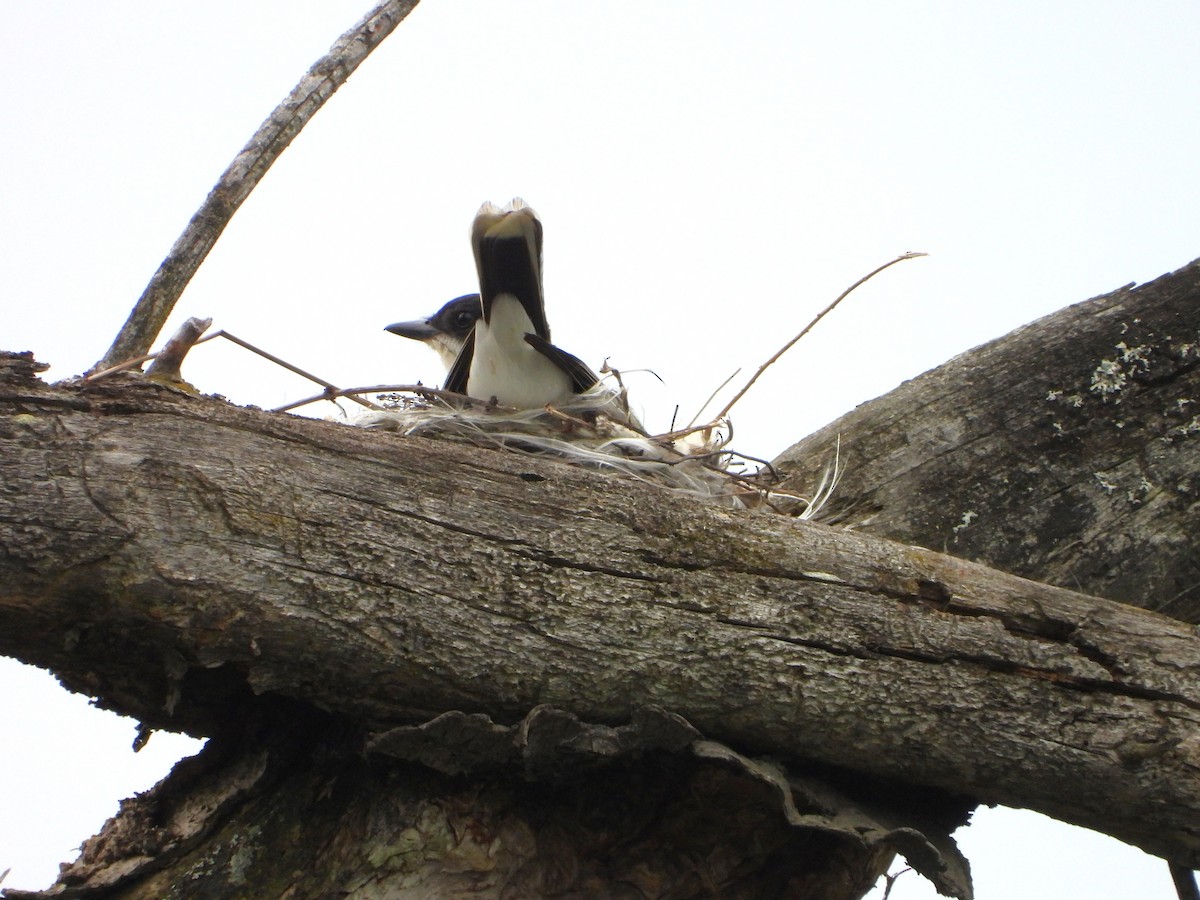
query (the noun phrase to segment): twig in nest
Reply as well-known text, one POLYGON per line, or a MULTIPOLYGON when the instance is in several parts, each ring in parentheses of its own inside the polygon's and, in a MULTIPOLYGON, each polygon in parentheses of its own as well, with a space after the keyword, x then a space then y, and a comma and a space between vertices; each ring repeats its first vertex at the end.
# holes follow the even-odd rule
MULTIPOLYGON (((601 375, 611 375, 618 385, 617 398, 616 402, 623 412, 624 418, 623 424, 645 437, 650 437, 648 432, 637 417, 633 414, 629 406, 628 389, 623 380, 621 371, 611 366, 606 358, 600 370, 601 375)), ((662 384, 662 379, 651 369, 632 370, 638 372, 648 372, 662 384)))
POLYGON ((701 443, 706 445, 711 442, 713 433, 720 431, 727 432, 727 436, 720 442, 722 446, 728 444, 732 437, 733 430, 732 421, 725 419, 717 419, 702 425, 693 425, 652 436, 655 440, 666 443, 672 443, 686 440, 695 435, 701 435, 701 443))
POLYGON ((429 387, 419 384, 392 385, 388 384, 345 389, 339 389, 331 386, 323 393, 273 408, 270 412, 284 412, 312 403, 344 397, 375 410, 385 410, 390 408, 359 399, 362 394, 411 393, 427 400, 439 400, 453 406, 476 405, 483 407, 483 403, 454 392, 429 387))
POLYGON ((716 387, 704 402, 693 417, 688 424, 688 428, 692 427, 706 408, 711 404, 718 393, 722 390, 741 372, 740 366, 720 384, 716 387))
POLYGON ((414 8, 418 0, 384 0, 337 40, 328 53, 314 64, 287 97, 276 108, 230 164, 155 273, 107 353, 90 371, 109 369, 126 359, 144 356, 154 342, 180 296, 234 214, 281 153, 337 89, 414 8))
POLYGON ((771 489, 781 477, 769 462, 727 449, 733 433, 729 421, 719 421, 660 435, 647 435, 629 412, 622 391, 600 385, 562 405, 525 410, 507 408, 420 386, 378 386, 354 390, 377 393, 406 391, 417 395, 423 402, 402 398, 382 413, 360 417, 353 424, 411 435, 464 441, 480 446, 542 454, 579 466, 620 472, 675 491, 743 507, 765 506, 778 513, 806 519, 814 517, 828 499, 842 472, 837 459, 812 498, 771 489), (752 476, 736 470, 750 461, 764 467, 752 476), (699 434, 702 440, 686 440, 699 434))
POLYGON ((734 455, 742 459, 759 464, 767 470, 772 483, 776 483, 782 479, 774 467, 769 461, 743 453, 730 451, 734 455))
POLYGON ((589 423, 578 416, 562 411, 551 405, 545 406, 545 413, 552 418, 557 420, 573 428, 585 428, 589 427, 589 423))
POLYGON ((821 319, 835 308, 853 291, 879 273, 900 262, 929 255, 922 252, 908 252, 880 266, 861 278, 849 287, 807 324, 804 328, 769 359, 760 366, 758 370, 716 417, 718 420, 726 417, 731 409, 750 388, 769 366, 775 362, 816 325, 821 319))

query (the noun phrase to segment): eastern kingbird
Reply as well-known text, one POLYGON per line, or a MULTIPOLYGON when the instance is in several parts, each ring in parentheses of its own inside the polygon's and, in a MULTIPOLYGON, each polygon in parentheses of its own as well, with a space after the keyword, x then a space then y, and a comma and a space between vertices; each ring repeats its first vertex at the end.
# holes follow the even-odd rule
POLYGON ((394 334, 423 342, 436 352, 447 370, 451 368, 482 312, 480 294, 468 294, 453 299, 428 318, 391 324, 385 330, 394 334))
POLYGON ((474 219, 471 236, 480 285, 481 315, 450 369, 444 388, 477 399, 529 410, 557 402, 590 389, 599 379, 580 359, 552 345, 545 317, 542 286, 543 227, 534 210, 517 197, 504 210, 485 202, 474 219))

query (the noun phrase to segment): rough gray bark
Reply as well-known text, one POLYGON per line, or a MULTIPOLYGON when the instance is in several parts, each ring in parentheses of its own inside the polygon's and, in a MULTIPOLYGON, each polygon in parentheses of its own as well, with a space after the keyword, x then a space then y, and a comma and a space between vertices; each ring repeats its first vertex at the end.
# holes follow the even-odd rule
MULTIPOLYGON (((878 780, 886 794, 905 784, 1040 810, 1189 864, 1199 863, 1200 643, 1195 628, 1147 612, 1016 578, 928 551, 775 516, 727 512, 636 484, 528 457, 370 432, 228 406, 131 379, 83 388, 11 378, 0 397, 0 513, 5 551, 0 561, 0 651, 52 669, 68 684, 154 726, 220 734, 258 696, 328 709, 341 729, 379 734, 456 709, 512 724, 547 703, 595 723, 626 724, 646 705, 670 709, 705 735, 748 753, 770 753, 798 773, 812 767, 878 780)), ((964 897, 969 890, 951 878, 945 888, 964 897)))
POLYGON ((820 476, 810 461, 827 459, 838 445, 845 468, 828 520, 985 563, 1005 571, 1159 611, 1193 624, 1200 621, 1200 263, 1196 262, 1156 280, 1080 303, 965 354, 857 409, 788 449, 774 464, 792 473, 790 487, 807 492, 820 476))

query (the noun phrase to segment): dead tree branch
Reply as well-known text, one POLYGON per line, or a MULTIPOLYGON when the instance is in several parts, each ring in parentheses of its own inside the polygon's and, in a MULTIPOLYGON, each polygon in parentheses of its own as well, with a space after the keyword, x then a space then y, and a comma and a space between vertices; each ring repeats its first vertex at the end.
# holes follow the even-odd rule
POLYGON ((790 475, 782 487, 803 493, 820 480, 820 463, 840 448, 844 471, 836 497, 826 506, 825 520, 971 559, 1030 578, 1152 609, 1189 622, 1200 623, 1200 314, 1200 260, 1145 285, 1124 288, 1068 308, 960 356, 857 409, 796 444, 773 462, 790 475))
POLYGON ((228 720, 233 700, 250 692, 294 698, 380 730, 458 709, 513 723, 540 704, 552 704, 593 722, 627 722, 639 706, 656 705, 681 715, 702 733, 745 751, 815 762, 1043 812, 1103 832, 1182 863, 1199 864, 1200 642, 1194 628, 1147 612, 1023 580, 924 550, 774 516, 721 511, 682 497, 539 459, 251 411, 126 378, 75 387, 46 387, 29 375, 3 387, 0 433, 0 651, 54 670, 64 682, 154 726, 209 732, 228 720))
POLYGON ((106 369, 149 352, 177 301, 231 219, 273 163, 325 103, 367 57, 417 5, 418 0, 384 0, 340 38, 325 56, 314 64, 288 96, 279 104, 225 171, 151 279, 107 353, 90 371, 106 369))

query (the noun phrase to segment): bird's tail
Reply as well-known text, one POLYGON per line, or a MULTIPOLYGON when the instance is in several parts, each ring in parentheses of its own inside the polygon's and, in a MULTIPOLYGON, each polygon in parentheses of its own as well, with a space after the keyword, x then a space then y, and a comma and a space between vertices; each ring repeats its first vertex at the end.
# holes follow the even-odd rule
POLYGON ((515 198, 503 209, 486 201, 477 213, 472 226, 471 239, 478 272, 485 319, 489 317, 491 301, 500 294, 509 294, 517 298, 529 315, 537 335, 547 340, 550 336, 543 309, 542 268, 543 227, 535 211, 520 198, 515 198))

